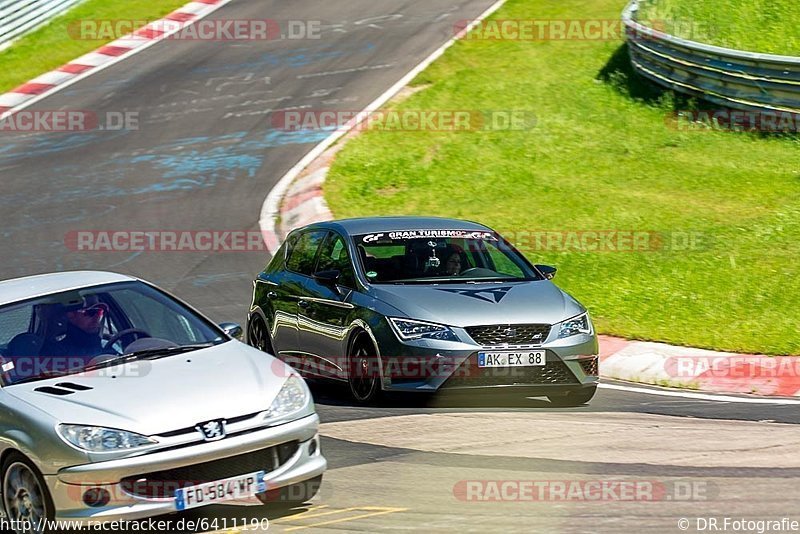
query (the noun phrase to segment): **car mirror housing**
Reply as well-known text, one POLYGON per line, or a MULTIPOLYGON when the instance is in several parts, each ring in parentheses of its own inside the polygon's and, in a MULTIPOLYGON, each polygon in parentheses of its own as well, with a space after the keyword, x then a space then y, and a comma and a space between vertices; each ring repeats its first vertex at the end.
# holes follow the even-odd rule
POLYGON ((341 271, 333 269, 335 270, 329 270, 319 271, 313 274, 314 279, 318 282, 322 284, 331 286, 335 285, 338 281, 341 275, 341 271))
POLYGON ((539 272, 541 272, 546 279, 551 280, 556 276, 557 268, 553 266, 537 264, 535 267, 539 272))
POLYGON ((218 325, 227 335, 233 338, 241 341, 243 336, 243 329, 240 324, 229 322, 225 322, 218 325))

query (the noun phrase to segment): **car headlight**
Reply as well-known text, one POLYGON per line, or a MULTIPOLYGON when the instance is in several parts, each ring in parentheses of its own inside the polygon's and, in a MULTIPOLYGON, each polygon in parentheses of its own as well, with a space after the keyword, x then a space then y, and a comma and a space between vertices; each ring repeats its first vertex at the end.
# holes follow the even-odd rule
POLYGON ((458 341, 458 339, 453 331, 448 327, 443 325, 407 319, 394 318, 390 318, 390 322, 394 328, 395 331, 401 340, 426 339, 430 339, 452 341, 458 341))
POLYGON ((58 431, 62 438, 76 447, 91 452, 107 452, 130 449, 154 444, 158 442, 149 437, 134 433, 120 430, 91 426, 62 424, 58 426, 58 431))
POLYGON ((580 334, 591 334, 592 330, 592 325, 587 312, 560 323, 559 338, 564 338, 580 334))
POLYGON ((269 414, 270 417, 281 417, 295 412, 301 409, 306 405, 308 398, 307 389, 299 377, 292 375, 286 381, 275 399, 272 403, 269 414))

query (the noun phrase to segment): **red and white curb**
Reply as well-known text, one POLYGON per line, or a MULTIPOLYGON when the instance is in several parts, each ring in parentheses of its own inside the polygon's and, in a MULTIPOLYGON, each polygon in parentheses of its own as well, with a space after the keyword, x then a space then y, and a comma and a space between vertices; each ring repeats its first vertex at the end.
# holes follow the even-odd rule
POLYGON ((161 19, 148 24, 129 35, 124 36, 80 57, 53 71, 43 74, 28 82, 6 93, 0 95, 0 120, 74 83, 123 60, 165 39, 207 16, 233 0, 195 0, 172 12, 161 19))
POLYGON ((650 342, 632 341, 606 336, 600 336, 601 355, 601 373, 606 377, 648 384, 686 388, 709 392, 751 394, 770 396, 800 396, 800 358, 788 356, 771 356, 722 352, 650 342))

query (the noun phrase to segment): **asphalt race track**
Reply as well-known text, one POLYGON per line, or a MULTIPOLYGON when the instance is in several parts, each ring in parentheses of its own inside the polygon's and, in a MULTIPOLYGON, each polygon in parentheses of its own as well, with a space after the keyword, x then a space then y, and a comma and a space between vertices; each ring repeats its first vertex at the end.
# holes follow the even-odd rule
MULTIPOLYGON (((451 36, 455 23, 478 16, 492 0, 376 1, 236 0, 210 16, 215 19, 323 20, 322 39, 239 42, 165 41, 35 104, 34 110, 64 109, 138 113, 139 129, 68 134, 0 134, 0 173, 3 185, 0 277, 7 278, 57 270, 106 269, 140 276, 169 289, 218 321, 244 321, 253 277, 269 259, 267 252, 77 252, 66 246, 72 232, 84 230, 258 230, 259 209, 273 184, 329 132, 285 132, 272 129, 269 116, 271 110, 299 107, 359 111, 451 36)), ((543 400, 434 399, 394 398, 383 408, 350 407, 342 390, 315 387, 329 469, 320 495, 309 507, 291 511, 267 509, 273 530, 363 531, 654 532, 682 532, 680 519, 689 519, 689 532, 698 532, 697 518, 780 519, 795 508, 800 467, 800 412, 795 400, 722 398, 607 382, 589 407, 554 410, 543 400), (656 489, 634 499, 507 498, 493 501, 486 481, 526 481, 627 481, 656 489)), ((205 509, 193 515, 264 517, 263 507, 205 509)))
POLYGON ((4 222, 0 246, 15 253, 3 259, 0 276, 6 278, 56 270, 109 269, 144 277, 191 301, 217 320, 243 320, 254 276, 268 260, 266 252, 186 253, 73 252, 65 243, 71 230, 169 230, 258 231, 259 212, 266 195, 283 174, 329 132, 292 132, 272 129, 269 113, 275 109, 303 107, 316 109, 361 110, 450 37, 457 21, 476 17, 492 3, 488 0, 376 1, 293 1, 237 0, 211 15, 209 19, 323 20, 321 39, 211 42, 205 41, 165 41, 35 104, 34 110, 90 110, 98 114, 138 112, 138 130, 104 131, 70 134, 4 135, 0 155, 0 171, 5 185, 1 209, 4 222))

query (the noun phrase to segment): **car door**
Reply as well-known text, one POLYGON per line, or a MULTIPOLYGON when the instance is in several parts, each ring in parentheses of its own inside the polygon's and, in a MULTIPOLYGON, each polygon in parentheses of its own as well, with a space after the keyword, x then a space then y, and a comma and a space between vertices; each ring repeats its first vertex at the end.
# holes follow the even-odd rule
POLYGON ((350 302, 353 292, 357 287, 355 274, 345 239, 337 232, 330 232, 321 247, 314 272, 339 271, 339 278, 336 283, 324 282, 313 277, 307 278, 304 294, 298 311, 299 325, 299 342, 301 350, 307 355, 309 367, 315 367, 319 375, 345 378, 346 344, 346 336, 349 324, 349 317, 354 307, 350 302))
POLYGON ((299 356, 302 360, 302 351, 299 346, 298 339, 298 304, 305 291, 304 286, 313 271, 319 247, 327 234, 327 230, 307 230, 293 237, 293 241, 288 247, 285 267, 275 278, 276 284, 266 293, 271 302, 273 310, 272 325, 273 347, 278 356, 295 358, 299 356))

